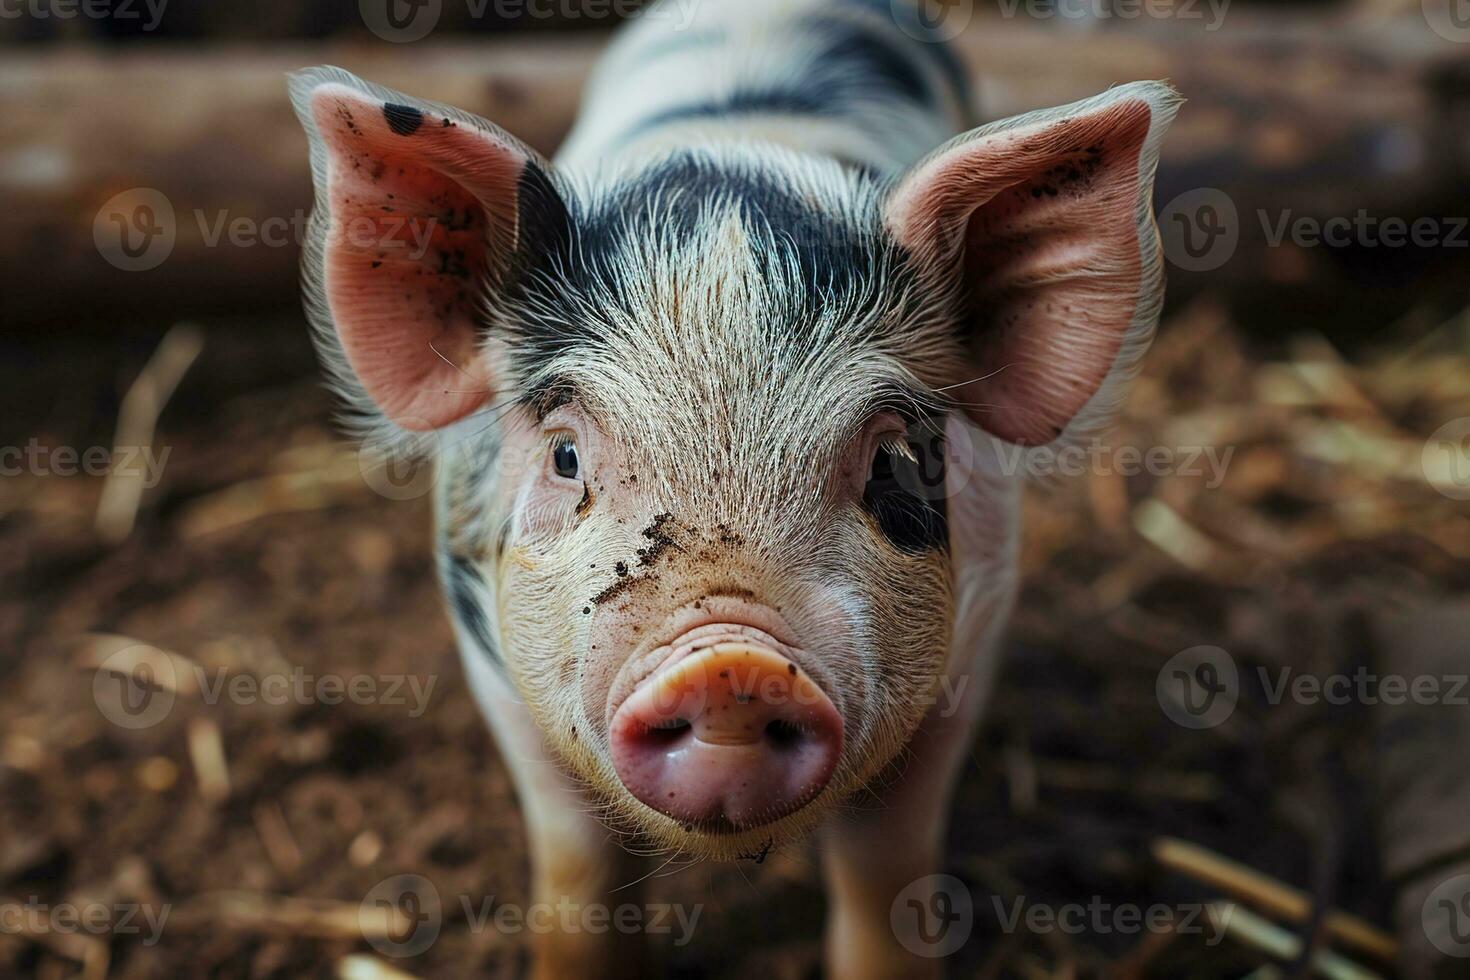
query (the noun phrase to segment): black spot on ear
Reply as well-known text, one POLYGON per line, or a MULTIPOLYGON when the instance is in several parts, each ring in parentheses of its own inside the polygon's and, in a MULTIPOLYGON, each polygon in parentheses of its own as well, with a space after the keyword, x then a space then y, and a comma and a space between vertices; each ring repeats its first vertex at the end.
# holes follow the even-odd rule
POLYGON ((423 113, 415 107, 391 103, 386 103, 383 107, 383 114, 390 129, 396 134, 402 136, 411 136, 419 129, 423 122, 423 113))

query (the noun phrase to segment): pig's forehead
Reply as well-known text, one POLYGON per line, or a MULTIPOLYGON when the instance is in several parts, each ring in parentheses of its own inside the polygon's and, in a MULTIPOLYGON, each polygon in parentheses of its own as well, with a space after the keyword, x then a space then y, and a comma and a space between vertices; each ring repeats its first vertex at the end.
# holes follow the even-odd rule
POLYGON ((880 400, 910 398, 922 389, 904 369, 901 354, 923 343, 928 311, 916 307, 916 293, 905 257, 884 232, 878 214, 879 183, 831 163, 774 154, 746 155, 683 154, 666 157, 592 190, 562 189, 570 204, 567 235, 536 238, 537 254, 527 256, 497 316, 511 335, 518 377, 533 398, 538 390, 579 390, 636 426, 652 413, 660 427, 709 425, 712 404, 730 426, 838 437, 880 400))

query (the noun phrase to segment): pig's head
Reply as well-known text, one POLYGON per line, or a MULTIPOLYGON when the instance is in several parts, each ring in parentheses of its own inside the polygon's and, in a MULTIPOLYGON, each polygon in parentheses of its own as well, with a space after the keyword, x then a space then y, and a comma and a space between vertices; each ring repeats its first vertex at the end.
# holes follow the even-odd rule
MULTIPOLYGON (((1022 117, 965 134, 892 180, 776 148, 731 145, 672 154, 575 180, 490 123, 322 69, 295 78, 297 103, 311 139, 318 200, 306 265, 308 299, 325 362, 353 406, 383 432, 434 433, 441 468, 439 516, 446 584, 463 636, 508 677, 561 763, 595 793, 610 820, 662 845, 710 856, 730 856, 799 834, 835 805, 890 775, 951 663, 957 556, 949 526, 979 483, 944 467, 933 447, 969 433, 1022 445, 1049 443, 1104 413, 1147 341, 1158 312, 1162 274, 1149 200, 1158 143, 1176 102, 1166 85, 1136 83, 1064 109, 1022 117)), ((970 528, 971 540, 1006 529, 970 528)))

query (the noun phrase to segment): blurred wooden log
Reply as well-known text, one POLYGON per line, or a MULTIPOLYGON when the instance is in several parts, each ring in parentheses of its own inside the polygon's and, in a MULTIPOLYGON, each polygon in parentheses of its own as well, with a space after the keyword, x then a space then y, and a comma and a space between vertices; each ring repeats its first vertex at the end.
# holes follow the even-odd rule
MULTIPOLYGON (((298 230, 310 205, 306 147, 285 95, 284 72, 307 64, 334 63, 395 88, 454 104, 493 119, 543 151, 552 151, 569 128, 586 74, 602 45, 599 37, 427 42, 404 47, 308 45, 270 49, 177 50, 138 46, 108 54, 70 48, 7 55, 0 63, 0 93, 8 109, 0 123, 0 283, 7 322, 33 329, 85 320, 171 319, 223 311, 258 310, 295 304, 298 230), (127 272, 104 259, 93 233, 115 253, 122 230, 98 212, 115 195, 141 188, 157 190, 174 214, 146 224, 174 230, 172 250, 156 268, 127 272)), ((1148 23, 1080 33, 1051 25, 1001 20, 974 23, 959 41, 960 52, 981 78, 982 102, 988 118, 1078 98, 1134 78, 1170 76, 1190 99, 1166 145, 1157 195, 1159 206, 1194 188, 1217 188, 1229 195, 1238 215, 1240 244, 1231 260, 1208 272, 1172 271, 1179 296, 1205 284, 1316 283, 1335 289, 1344 277, 1338 249, 1267 248, 1261 217, 1354 215, 1361 208, 1380 217, 1467 213, 1470 74, 1462 53, 1424 29, 1307 34, 1278 19, 1230 31, 1150 31, 1148 23)), ((137 193, 123 199, 127 209, 157 198, 137 193)))
MULTIPOLYGON (((404 50, 303 46, 272 50, 163 50, 130 48, 116 54, 70 49, 44 54, 7 54, 0 62, 0 97, 9 108, 0 124, 0 289, 5 295, 5 320, 39 328, 85 319, 146 318, 152 325, 181 309, 202 313, 277 308, 296 303, 299 231, 312 200, 306 143, 286 95, 286 72, 308 65, 334 62, 389 86, 465 107, 496 119, 541 149, 553 148, 569 125, 594 45, 543 40, 532 45, 445 45, 404 50), (117 194, 137 188, 154 189, 171 205, 175 240, 166 260, 146 271, 126 271, 107 262, 93 239, 98 210, 117 194), (227 234, 231 221, 256 230, 256 243, 227 234)), ((100 234, 121 234, 104 220, 100 234)))

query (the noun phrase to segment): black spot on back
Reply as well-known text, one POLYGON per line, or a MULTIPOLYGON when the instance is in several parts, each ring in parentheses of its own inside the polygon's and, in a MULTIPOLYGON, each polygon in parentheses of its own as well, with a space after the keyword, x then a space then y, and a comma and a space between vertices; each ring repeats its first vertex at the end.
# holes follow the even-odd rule
MULTIPOLYGON (((925 5, 918 3, 896 3, 891 0, 844 0, 851 6, 865 8, 883 17, 907 40, 915 56, 929 59, 936 64, 963 105, 968 109, 972 103, 972 87, 969 73, 945 38, 945 15, 935 19, 927 14, 925 5)), ((945 11, 947 16, 959 16, 961 13, 945 11)))
POLYGON ((830 99, 817 92, 807 90, 774 88, 765 90, 739 90, 719 99, 697 102, 665 110, 641 121, 621 137, 623 144, 630 143, 652 131, 671 123, 752 114, 784 114, 801 115, 837 111, 830 99))
POLYGON ((896 92, 913 101, 925 104, 931 103, 933 94, 919 65, 922 54, 917 44, 896 32, 874 30, 846 18, 817 16, 807 20, 819 42, 814 62, 838 77, 852 80, 843 86, 852 90, 847 94, 855 96, 896 92))
POLYGON ((415 107, 391 103, 384 103, 383 112, 386 121, 391 131, 400 136, 409 136, 415 133, 423 123, 423 113, 415 107))

